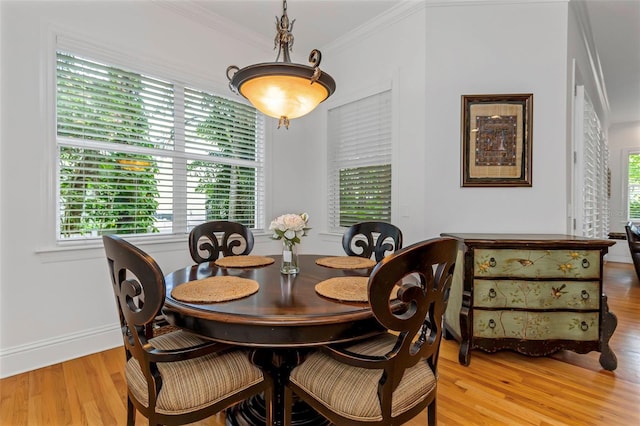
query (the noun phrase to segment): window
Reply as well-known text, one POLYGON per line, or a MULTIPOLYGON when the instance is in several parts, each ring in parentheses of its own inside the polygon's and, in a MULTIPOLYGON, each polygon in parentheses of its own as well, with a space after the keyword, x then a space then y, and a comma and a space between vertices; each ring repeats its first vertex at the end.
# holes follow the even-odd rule
POLYGON ((391 92, 388 90, 329 110, 328 120, 329 208, 329 229, 335 231, 361 221, 372 220, 391 221, 391 92))
POLYGON ((596 238, 607 238, 609 230, 609 216, 608 201, 609 197, 608 146, 598 117, 593 105, 585 91, 583 86, 576 86, 576 93, 575 121, 576 127, 576 145, 575 166, 576 174, 575 181, 577 198, 576 207, 576 220, 573 228, 579 235, 596 238))
POLYGON ((328 171, 329 229, 335 231, 361 221, 372 220, 391 221, 391 153, 392 149, 391 130, 391 91, 389 90, 328 110, 328 171))
POLYGON ((201 221, 217 219, 238 221, 252 228, 261 227, 264 186, 264 142, 263 119, 254 108, 177 82, 132 71, 59 50, 56 61, 58 186, 57 191, 58 241, 95 238, 103 234, 184 234, 201 221))
POLYGON ((627 157, 628 161, 628 178, 627 182, 628 186, 627 188, 628 202, 628 221, 640 221, 640 152, 630 152, 627 157))

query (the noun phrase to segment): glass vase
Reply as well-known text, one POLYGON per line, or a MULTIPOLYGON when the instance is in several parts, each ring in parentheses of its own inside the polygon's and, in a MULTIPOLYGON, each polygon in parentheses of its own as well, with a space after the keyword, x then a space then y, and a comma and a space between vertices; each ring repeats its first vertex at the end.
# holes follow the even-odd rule
POLYGON ((298 273, 300 269, 298 262, 298 257, 296 244, 283 238, 283 249, 282 256, 281 273, 286 274, 294 274, 298 273))

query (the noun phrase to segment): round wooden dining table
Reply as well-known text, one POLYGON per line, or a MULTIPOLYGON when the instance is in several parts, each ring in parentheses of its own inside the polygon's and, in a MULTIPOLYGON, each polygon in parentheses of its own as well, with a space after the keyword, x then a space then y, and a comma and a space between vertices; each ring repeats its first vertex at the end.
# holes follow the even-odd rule
MULTIPOLYGON (((190 266, 173 272, 166 276, 166 299, 163 312, 169 323, 209 339, 241 346, 252 348, 252 358, 274 381, 274 395, 271 408, 273 419, 266 419, 259 401, 248 401, 227 412, 227 424, 234 425, 284 424, 284 389, 289 373, 303 358, 306 350, 324 344, 351 341, 368 337, 383 331, 373 315, 368 303, 354 302, 344 302, 322 296, 315 291, 315 285, 330 278, 353 276, 368 277, 373 268, 350 269, 332 268, 315 264, 320 255, 299 255, 300 272, 291 276, 280 273, 281 256, 275 254, 273 264, 257 267, 233 268, 217 267, 214 262, 190 266), (174 288, 182 284, 214 276, 232 276, 254 280, 259 284, 258 291, 246 297, 219 303, 189 303, 177 300, 171 294, 174 288)), ((294 406, 293 424, 317 425, 329 423, 321 418, 313 419, 316 414, 309 414, 309 408, 298 402, 299 407, 294 406)))

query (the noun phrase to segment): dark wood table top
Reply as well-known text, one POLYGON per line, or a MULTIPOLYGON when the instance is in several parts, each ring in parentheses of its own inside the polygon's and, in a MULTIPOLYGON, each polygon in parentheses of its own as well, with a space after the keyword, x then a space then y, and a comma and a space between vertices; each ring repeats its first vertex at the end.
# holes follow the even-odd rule
POLYGON ((316 293, 314 285, 326 279, 344 276, 368 276, 373 269, 335 269, 317 265, 314 260, 326 256, 312 255, 299 255, 300 272, 295 275, 284 275, 280 273, 281 256, 274 255, 275 262, 269 266, 246 268, 221 268, 212 263, 190 266, 166 275, 166 300, 163 312, 171 324, 187 329, 199 335, 219 341, 255 347, 288 347, 313 346, 334 342, 347 341, 370 336, 382 331, 367 303, 347 303, 323 297, 316 293), (237 300, 218 303, 186 303, 171 298, 171 292, 175 286, 191 281, 221 275, 237 276, 257 281, 260 287, 257 293, 237 300))

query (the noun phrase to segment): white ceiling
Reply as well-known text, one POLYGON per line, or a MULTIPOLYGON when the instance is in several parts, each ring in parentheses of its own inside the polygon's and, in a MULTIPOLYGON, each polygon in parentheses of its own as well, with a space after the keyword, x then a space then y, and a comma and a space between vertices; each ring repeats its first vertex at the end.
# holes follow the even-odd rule
MULTIPOLYGON (((585 2, 589 22, 600 61, 609 103, 611 124, 626 122, 640 121, 640 0, 570 0, 585 2)), ((295 39, 291 56, 293 62, 304 62, 312 48, 320 49, 379 16, 409 5, 417 0, 289 0, 287 4, 287 13, 290 20, 296 19, 292 32, 295 39)), ((242 32, 264 45, 273 46, 276 28, 276 18, 282 16, 282 0, 190 0, 180 2, 180 8, 188 7, 196 10, 202 19, 225 20, 233 22, 234 29, 243 28, 242 32)), ((272 58, 256 58, 260 61, 275 60, 276 52, 272 51, 272 58)))
POLYGON ((601 65, 608 99, 610 106, 610 120, 612 124, 628 122, 640 121, 640 0, 585 0, 586 7, 595 45, 601 65))

